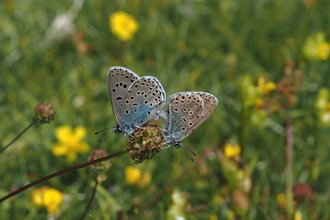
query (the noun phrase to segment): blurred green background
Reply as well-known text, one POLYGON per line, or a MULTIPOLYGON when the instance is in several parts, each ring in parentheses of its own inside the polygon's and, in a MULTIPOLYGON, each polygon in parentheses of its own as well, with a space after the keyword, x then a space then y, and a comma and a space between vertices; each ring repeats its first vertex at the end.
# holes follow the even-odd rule
MULTIPOLYGON (((227 133, 232 132, 229 142, 242 148, 242 153, 225 161, 222 157, 223 147, 218 146, 216 153, 211 153, 188 174, 182 174, 183 170, 193 164, 184 149, 169 148, 161 152, 152 160, 136 166, 127 154, 111 160, 112 168, 107 172, 108 178, 98 188, 95 199, 87 214, 91 219, 116 219, 118 210, 127 218, 137 215, 136 207, 146 205, 152 198, 181 174, 181 179, 166 193, 141 214, 136 219, 172 219, 176 216, 183 216, 187 219, 286 219, 286 205, 280 202, 279 195, 285 193, 287 180, 285 151, 286 117, 284 107, 280 106, 276 111, 265 111, 260 115, 254 106, 245 103, 257 101, 255 97, 276 97, 277 91, 265 94, 250 95, 248 87, 257 90, 260 77, 278 84, 284 76, 285 69, 291 61, 303 76, 303 81, 294 93, 296 101, 290 108, 293 131, 293 184, 304 183, 312 189, 307 199, 299 202, 295 197, 294 212, 296 218, 309 219, 330 219, 329 195, 330 183, 329 123, 321 120, 330 110, 327 106, 322 110, 316 108, 317 99, 328 103, 326 91, 324 96, 319 94, 320 88, 330 88, 328 56, 317 56, 317 48, 324 46, 325 53, 329 54, 328 37, 330 33, 330 4, 328 0, 272 1, 209 0, 185 1, 176 0, 88 1, 81 0, 67 1, 29 1, 5 0, 0 3, 0 85, 1 145, 5 146, 33 120, 35 106, 43 100, 52 103, 56 112, 55 120, 49 124, 34 126, 8 149, 1 154, 0 183, 0 197, 32 181, 62 169, 87 161, 88 153, 80 154, 74 162, 68 162, 64 156, 56 157, 50 149, 57 141, 55 131, 59 126, 67 125, 73 128, 81 125, 88 131, 83 140, 93 149, 100 148, 111 154, 125 149, 127 140, 123 136, 112 133, 98 146, 97 142, 106 134, 94 135, 96 131, 117 124, 112 112, 108 94, 107 73, 110 66, 123 66, 132 70, 140 76, 151 75, 159 78, 168 96, 179 91, 204 91, 214 94, 220 102, 208 120, 182 142, 200 156, 207 147, 217 146, 227 133), (110 29, 109 16, 118 11, 127 12, 138 24, 138 29, 131 39, 122 42, 110 29), (145 187, 127 183, 124 170, 129 166, 135 166, 142 172, 150 174, 151 180, 145 187), (241 186, 248 182, 247 189, 241 186), (257 116, 253 122, 251 115, 257 116)), ((35 188, 47 186, 63 192, 63 200, 54 218, 63 219, 79 219, 87 206, 94 184, 88 167, 39 184, 35 188)), ((45 219, 48 214, 46 208, 34 206, 30 189, 0 204, 0 219, 45 219)))

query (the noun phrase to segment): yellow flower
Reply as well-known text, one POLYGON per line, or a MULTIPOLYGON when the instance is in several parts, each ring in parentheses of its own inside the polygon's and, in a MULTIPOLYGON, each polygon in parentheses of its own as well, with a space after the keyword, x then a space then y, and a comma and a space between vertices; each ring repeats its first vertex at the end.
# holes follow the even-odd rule
POLYGON ((61 192, 55 189, 44 186, 38 189, 34 189, 32 192, 32 201, 35 205, 39 207, 43 206, 46 207, 48 214, 54 214, 58 212, 59 206, 63 201, 63 196, 61 192))
POLYGON ((133 185, 137 184, 140 179, 141 175, 141 173, 140 169, 137 168, 133 166, 129 166, 125 168, 125 171, 126 181, 129 185, 133 185))
POLYGON ((139 26, 137 21, 136 21, 134 17, 122 11, 119 11, 115 12, 109 16, 109 20, 110 28, 113 34, 117 36, 121 41, 127 41, 133 38, 133 36, 136 32, 137 31, 139 26))
POLYGON ((300 210, 296 210, 294 214, 294 220, 302 220, 303 218, 302 219, 302 214, 300 210))
POLYGON ((317 48, 317 55, 320 60, 327 60, 329 56, 330 50, 330 44, 326 42, 322 42, 324 43, 319 44, 317 48))
POLYGON ((90 147, 87 143, 83 142, 82 140, 86 134, 86 132, 85 128, 81 126, 77 126, 72 132, 72 127, 64 125, 66 126, 61 126, 57 128, 55 133, 57 138, 60 141, 52 146, 52 150, 53 154, 57 156, 61 156, 65 155, 67 157, 68 161, 74 161, 76 158, 78 153, 84 153, 88 151, 90 147))
POLYGON ((306 41, 303 46, 302 51, 303 49, 303 53, 306 58, 311 61, 322 60, 327 60, 329 56, 330 50, 330 45, 329 43, 325 41, 325 34, 322 32, 317 32, 306 39, 306 41))
POLYGON ((320 124, 324 126, 329 126, 330 124, 330 109, 329 94, 329 90, 326 88, 321 88, 318 93, 318 96, 315 105, 316 114, 318 117, 320 124))
POLYGON ((151 180, 151 176, 150 173, 146 172, 140 172, 142 171, 138 168, 133 166, 127 166, 125 170, 126 182, 130 185, 136 185, 140 187, 140 188, 144 188, 149 184, 151 180))
POLYGON ((210 220, 218 220, 218 219, 217 215, 213 214, 212 214, 209 219, 210 220))
POLYGON ((276 195, 276 199, 277 203, 281 208, 285 208, 286 204, 286 195, 284 193, 280 193, 276 195))
POLYGON ((276 89, 276 84, 273 82, 272 81, 266 82, 265 77, 262 76, 258 78, 258 87, 262 94, 265 95, 269 94, 272 91, 276 89))
POLYGON ((226 157, 231 158, 229 157, 234 157, 240 154, 241 150, 240 146, 238 145, 236 145, 234 146, 228 143, 224 146, 224 152, 226 156, 226 157))

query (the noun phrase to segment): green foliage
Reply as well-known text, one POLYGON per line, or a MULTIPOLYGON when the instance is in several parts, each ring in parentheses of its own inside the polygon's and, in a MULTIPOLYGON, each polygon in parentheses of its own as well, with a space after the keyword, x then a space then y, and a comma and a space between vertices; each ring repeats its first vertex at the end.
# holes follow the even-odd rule
MULTIPOLYGON (((96 131, 117 124, 111 110, 108 91, 107 74, 109 67, 118 65, 129 68, 140 76, 151 75, 157 77, 165 89, 168 96, 179 91, 205 91, 213 94, 219 99, 219 104, 209 119, 182 142, 200 156, 206 148, 217 145, 230 131, 242 148, 241 160, 234 168, 247 170, 253 185, 248 193, 233 188, 217 154, 212 153, 190 173, 182 174, 183 170, 193 164, 184 150, 171 148, 162 151, 152 160, 135 165, 128 154, 110 160, 112 166, 107 173, 108 179, 97 188, 95 199, 87 214, 94 219, 115 219, 119 211, 129 218, 137 214, 136 207, 145 205, 177 177, 183 175, 179 181, 138 218, 145 219, 165 218, 173 207, 172 193, 186 193, 184 209, 187 219, 229 219, 240 216, 247 219, 280 219, 286 213, 276 201, 276 195, 286 191, 286 145, 286 114, 283 108, 271 111, 259 113, 254 109, 252 100, 259 94, 243 84, 257 85, 258 76, 277 83, 283 78, 287 61, 292 60, 305 77, 303 83, 295 93, 297 100, 290 108, 293 130, 293 183, 309 183, 314 191, 313 206, 306 201, 296 205, 306 219, 330 219, 328 192, 330 160, 329 143, 329 122, 322 124, 322 114, 330 115, 328 95, 330 60, 317 60, 309 61, 302 51, 306 40, 315 33, 323 33, 324 41, 330 41, 329 19, 330 4, 328 0, 285 1, 242 1, 238 0, 182 1, 176 0, 148 1, 89 1, 77 0, 72 2, 4 0, 0 8, 0 83, 1 147, 5 146, 30 124, 34 116, 34 107, 41 102, 51 102, 56 113, 55 118, 50 124, 37 125, 33 127, 5 151, 0 154, 1 164, 0 198, 32 181, 73 165, 88 161, 88 154, 79 154, 75 163, 69 163, 65 157, 55 157, 50 150, 57 141, 55 134, 56 128, 62 125, 83 126, 88 131, 84 141, 93 148, 100 148, 111 154, 126 149, 127 141, 124 136, 111 133, 99 146, 97 142, 106 134, 94 135, 96 131), (139 28, 131 40, 122 43, 109 29, 109 14, 119 10, 125 11, 137 20, 139 28), (130 187, 125 180, 125 170, 126 166, 135 166, 151 174, 152 180, 146 188, 130 187), (66 28, 56 28, 52 22, 61 15, 66 28), (241 195, 245 196, 244 211, 235 205, 241 195)), ((60 190, 64 196, 64 201, 60 208, 58 219, 79 219, 87 206, 94 184, 88 167, 47 181, 34 187, 46 186, 60 190)), ((30 189, 0 204, 0 219, 45 219, 47 215, 46 209, 36 207, 32 202, 30 189)))

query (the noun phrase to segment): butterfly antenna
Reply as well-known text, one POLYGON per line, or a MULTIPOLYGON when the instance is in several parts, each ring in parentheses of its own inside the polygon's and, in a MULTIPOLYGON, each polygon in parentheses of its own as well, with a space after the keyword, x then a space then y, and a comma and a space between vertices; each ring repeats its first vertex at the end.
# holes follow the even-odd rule
MULTIPOLYGON (((110 131, 98 142, 98 146, 101 142, 103 142, 106 137, 112 132, 110 131)), ((105 128, 104 130, 106 130, 105 128)), ((101 131, 100 130, 100 132, 101 132, 101 131)))
POLYGON ((185 149, 189 156, 192 161, 194 161, 193 157, 192 156, 192 155, 196 157, 196 155, 190 148, 186 146, 181 143, 179 144, 185 149))
POLYGON ((94 133, 95 135, 107 130, 111 128, 115 128, 113 127, 110 127, 103 129, 94 133))

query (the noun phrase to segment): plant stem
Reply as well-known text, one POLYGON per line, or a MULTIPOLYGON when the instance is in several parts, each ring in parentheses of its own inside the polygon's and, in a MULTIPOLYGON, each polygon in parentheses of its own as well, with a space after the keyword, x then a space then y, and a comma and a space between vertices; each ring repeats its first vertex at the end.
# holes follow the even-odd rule
POLYGON ((94 187, 93 188, 92 195, 86 208, 83 214, 80 219, 83 220, 87 213, 94 199, 96 191, 98 184, 97 178, 96 178, 94 187))
POLYGON ((44 177, 40 179, 30 183, 12 192, 0 199, 0 203, 13 196, 35 185, 47 180, 65 173, 80 169, 106 160, 128 153, 126 150, 120 152, 103 157, 98 159, 71 167, 65 169, 54 173, 44 177))
POLYGON ((23 131, 18 134, 14 140, 13 140, 7 145, 0 150, 0 154, 6 149, 14 142, 23 134, 31 127, 33 126, 36 121, 34 118, 30 125, 23 130, 23 131))
POLYGON ((290 110, 286 108, 286 161, 287 165, 286 170, 286 197, 287 211, 288 219, 291 219, 293 212, 293 199, 292 190, 293 186, 292 179, 292 162, 293 142, 293 128, 291 119, 290 114, 290 110))

